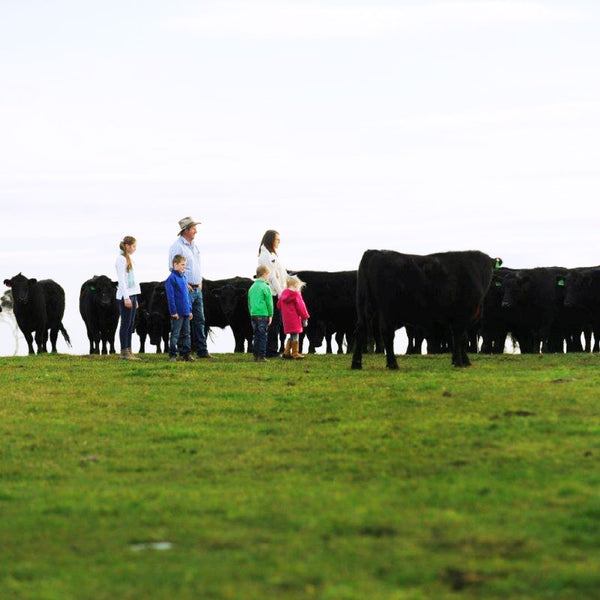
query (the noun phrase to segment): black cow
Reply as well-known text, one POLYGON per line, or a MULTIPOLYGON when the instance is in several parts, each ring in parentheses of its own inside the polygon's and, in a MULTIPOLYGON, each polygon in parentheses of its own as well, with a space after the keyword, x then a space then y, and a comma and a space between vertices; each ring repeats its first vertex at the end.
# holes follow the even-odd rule
MULTIPOLYGON (((600 266, 569 269, 566 276, 557 276, 557 288, 564 290, 564 298, 563 303, 567 313, 567 319, 573 331, 580 334, 583 330, 586 338, 586 351, 598 352, 600 347, 600 266), (594 344, 592 349, 590 338, 591 331, 594 336, 594 344)), ((576 346, 573 350, 580 350, 576 346)))
POLYGON ((170 314, 164 281, 154 284, 147 309, 147 316, 148 332, 150 343, 157 347, 157 353, 161 352, 161 343, 165 353, 168 351, 169 337, 171 327, 170 314))
POLYGON ((352 369, 362 369, 362 355, 370 318, 377 315, 385 348, 387 368, 398 369, 393 344, 395 330, 406 325, 420 326, 430 331, 434 326, 448 327, 453 335, 452 364, 460 368, 471 365, 467 353, 467 330, 480 316, 482 303, 491 281, 494 267, 501 264, 501 259, 493 259, 480 251, 447 252, 423 256, 403 254, 387 250, 367 250, 363 255, 358 269, 357 292, 357 336, 352 363, 352 369))
MULTIPOLYGON (((136 313, 134 329, 140 338, 140 346, 139 353, 145 353, 145 349, 146 339, 149 333, 148 317, 149 313, 149 307, 154 289, 159 282, 142 282, 140 285, 141 292, 138 298, 138 308, 136 313)), ((161 345, 162 339, 159 335, 156 350, 157 354, 161 352, 161 345)), ((152 338, 150 342, 154 344, 157 338, 152 338)))
POLYGON ((345 335, 348 352, 350 352, 353 345, 356 326, 356 291, 357 271, 341 271, 337 272, 315 271, 306 270, 297 272, 298 277, 307 284, 302 293, 306 305, 311 317, 305 332, 309 342, 309 352, 314 352, 315 348, 320 346, 325 338, 327 342, 326 349, 328 353, 332 351, 331 344, 331 336, 335 335, 338 346, 337 353, 343 353, 343 340, 345 335))
POLYGON ((557 277, 566 277, 568 269, 561 267, 537 267, 539 268, 515 270, 504 275, 502 282, 502 306, 510 322, 509 327, 517 341, 522 353, 557 352, 563 352, 564 328, 560 320, 563 313, 564 295, 557 285, 557 277))
POLYGON ((235 342, 234 352, 244 352, 246 343, 247 352, 252 352, 253 329, 248 308, 248 290, 253 282, 248 278, 237 277, 226 280, 220 280, 227 282, 218 287, 206 286, 203 294, 205 305, 207 301, 206 296, 214 295, 218 302, 225 318, 232 331, 235 342))
POLYGON ((79 308, 81 316, 85 323, 88 338, 90 345, 90 354, 101 354, 115 353, 114 339, 119 319, 119 309, 116 294, 117 282, 113 282, 105 275, 93 277, 82 284, 79 299, 79 308))
POLYGON ((46 346, 48 338, 49 329, 52 352, 57 352, 56 344, 59 330, 67 343, 71 345, 68 334, 62 323, 62 319, 65 308, 65 296, 63 288, 51 279, 45 280, 28 279, 20 273, 10 279, 5 279, 4 284, 11 289, 14 305, 13 310, 19 327, 26 339, 28 346, 29 354, 34 354, 33 340, 35 335, 38 354, 46 352, 46 346))

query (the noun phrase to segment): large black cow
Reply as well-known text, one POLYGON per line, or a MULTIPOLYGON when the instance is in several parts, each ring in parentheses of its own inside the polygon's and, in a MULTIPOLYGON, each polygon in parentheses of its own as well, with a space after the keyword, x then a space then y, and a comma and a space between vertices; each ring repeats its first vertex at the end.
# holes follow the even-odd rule
POLYGON ((34 335, 38 353, 45 353, 49 329, 52 352, 57 352, 56 344, 59 330, 70 347, 70 339, 62 323, 62 319, 65 308, 65 296, 63 288, 54 281, 49 279, 40 281, 27 278, 20 273, 10 279, 5 279, 4 284, 11 289, 14 303, 13 308, 17 323, 27 342, 29 354, 35 354, 33 343, 34 335))
POLYGON ((502 279, 502 306, 509 321, 509 327, 515 336, 522 353, 563 352, 564 328, 560 320, 563 313, 564 295, 557 285, 557 277, 566 277, 568 269, 561 267, 539 267, 537 268, 516 270, 508 273, 502 279))
POLYGON ((363 255, 358 269, 357 292, 357 337, 352 362, 352 369, 362 369, 362 353, 370 319, 373 315, 377 316, 385 348, 387 368, 398 369, 393 344, 395 330, 406 325, 420 326, 430 331, 434 326, 449 327, 452 337, 452 364, 460 368, 471 365, 467 353, 467 330, 480 316, 482 303, 491 281, 494 267, 501 264, 500 259, 493 259, 480 251, 445 252, 423 256, 403 254, 387 250, 367 250, 363 255))
POLYGON ((338 346, 338 353, 343 353, 343 340, 345 336, 349 353, 353 344, 356 325, 356 292, 357 270, 333 272, 304 270, 297 272, 298 277, 307 284, 302 293, 306 306, 311 317, 305 332, 309 342, 309 351, 314 353, 314 349, 322 344, 324 338, 328 340, 327 351, 331 352, 331 336, 335 335, 338 346))
POLYGON ((116 294, 117 283, 112 281, 105 275, 93 277, 82 284, 79 299, 79 308, 81 316, 85 323, 88 338, 90 345, 90 354, 101 354, 115 353, 114 339, 119 319, 119 309, 116 294))
POLYGON ((203 297, 205 304, 210 301, 205 297, 213 295, 216 299, 226 320, 232 331, 235 342, 234 352, 244 352, 246 344, 247 352, 252 352, 253 329, 248 308, 248 290, 253 283, 250 278, 235 277, 230 279, 213 282, 209 286, 205 284, 203 297), (214 288, 213 284, 224 283, 214 288))

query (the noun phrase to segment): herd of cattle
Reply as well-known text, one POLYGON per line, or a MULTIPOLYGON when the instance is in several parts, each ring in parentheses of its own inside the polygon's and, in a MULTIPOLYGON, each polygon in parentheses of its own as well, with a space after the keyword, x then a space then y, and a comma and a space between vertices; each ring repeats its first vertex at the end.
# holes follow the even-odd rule
MULTIPOLYGON (((360 368, 364 351, 385 352, 388 368, 397 368, 393 347, 394 332, 404 326, 408 339, 407 353, 422 353, 425 341, 428 353, 451 352, 454 366, 469 366, 468 352, 503 353, 509 334, 522 353, 599 351, 600 337, 600 267, 573 268, 549 267, 518 269, 501 267, 501 261, 476 251, 449 252, 420 256, 387 251, 368 250, 363 255, 358 271, 327 272, 321 271, 294 271, 306 284, 303 294, 311 318, 305 332, 311 353, 325 342, 327 352, 332 352, 332 337, 336 340, 339 352, 353 352, 352 368, 360 368)), ((56 352, 58 332, 71 344, 62 322, 65 305, 65 291, 53 280, 36 281, 19 274, 3 282, 11 289, 14 315, 28 345, 29 352, 45 352, 49 336, 52 351, 56 352)), ((230 327, 235 340, 234 352, 252 351, 252 329, 247 306, 247 292, 252 283, 250 278, 236 277, 222 280, 203 280, 203 293, 207 333, 213 328, 230 327)), ((86 280, 81 287, 78 307, 85 323, 91 354, 115 353, 115 336, 119 318, 115 282, 103 275, 86 280)), ((171 321, 163 282, 141 283, 141 294, 135 327, 140 340, 140 352, 145 352, 147 341, 159 352, 167 349, 171 321)))

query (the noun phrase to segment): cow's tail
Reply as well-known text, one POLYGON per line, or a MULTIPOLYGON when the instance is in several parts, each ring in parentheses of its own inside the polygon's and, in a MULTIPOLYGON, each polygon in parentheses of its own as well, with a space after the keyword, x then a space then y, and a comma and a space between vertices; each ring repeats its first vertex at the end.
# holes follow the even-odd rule
POLYGON ((68 346, 71 347, 71 341, 69 336, 65 328, 61 322, 59 329, 63 336, 68 346))

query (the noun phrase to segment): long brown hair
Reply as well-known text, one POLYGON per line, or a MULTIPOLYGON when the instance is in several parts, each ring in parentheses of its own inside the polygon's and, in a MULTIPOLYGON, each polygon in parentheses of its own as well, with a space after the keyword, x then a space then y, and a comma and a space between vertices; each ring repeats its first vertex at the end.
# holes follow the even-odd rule
POLYGON ((136 243, 136 239, 131 236, 125 236, 119 245, 120 249, 126 260, 127 266, 127 272, 133 269, 131 259, 129 254, 126 250, 126 245, 131 245, 136 243))
POLYGON ((258 254, 260 255, 260 250, 263 245, 269 252, 277 254, 273 246, 276 236, 280 234, 274 230, 267 230, 263 236, 259 248, 258 254))

